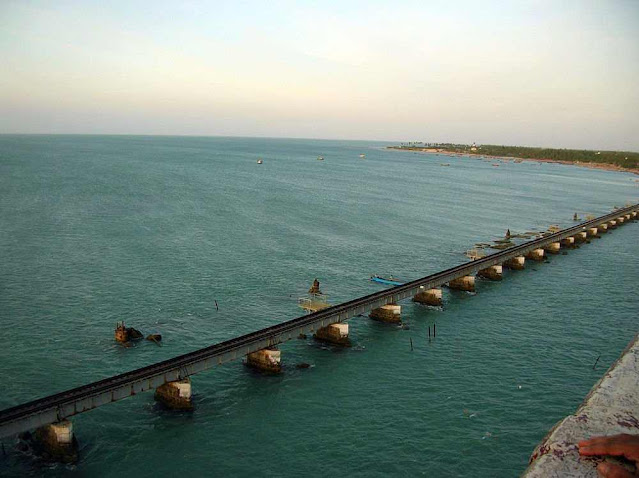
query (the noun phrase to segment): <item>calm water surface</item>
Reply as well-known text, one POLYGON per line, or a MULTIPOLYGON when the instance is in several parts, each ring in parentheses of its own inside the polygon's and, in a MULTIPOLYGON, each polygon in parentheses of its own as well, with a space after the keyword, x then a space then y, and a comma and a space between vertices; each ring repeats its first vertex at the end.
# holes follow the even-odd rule
MULTIPOLYGON (((639 197, 634 175, 531 162, 503 163, 384 150, 384 143, 270 139, 88 136, 0 136, 0 316, 2 328, 0 409, 181 354, 301 315, 295 303, 316 276, 334 304, 380 289, 368 280, 372 273, 414 279, 465 261, 464 250, 512 231, 544 229, 553 222, 567 227, 574 212, 600 215, 639 197), (113 329, 117 320, 163 335, 163 347, 146 341, 126 350, 113 341, 113 329)), ((267 378, 245 369, 239 361, 193 376, 194 413, 169 413, 158 408, 149 392, 73 418, 82 458, 77 466, 43 465, 14 449, 15 439, 3 439, 7 455, 0 458, 0 476, 373 476, 509 477, 521 474, 535 445, 557 420, 572 412, 637 331, 638 225, 632 223, 578 249, 518 272, 506 272, 502 283, 479 282, 477 295, 445 292, 444 311, 403 303, 403 318, 409 331, 357 317, 349 322, 354 348, 343 350, 298 340, 282 345, 284 374, 267 378), (428 342, 428 328, 437 323, 437 339, 428 342), (299 361, 313 364, 308 370, 294 368, 299 361)))

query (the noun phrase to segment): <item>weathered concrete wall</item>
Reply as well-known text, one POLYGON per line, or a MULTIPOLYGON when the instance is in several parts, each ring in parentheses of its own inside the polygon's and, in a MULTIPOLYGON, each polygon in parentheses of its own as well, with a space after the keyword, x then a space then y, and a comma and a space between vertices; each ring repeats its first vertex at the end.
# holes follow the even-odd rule
MULTIPOLYGON (((554 426, 534 451, 530 459, 531 463, 522 477, 531 478, 556 476, 567 477, 599 477, 595 469, 602 458, 580 457, 577 443, 582 440, 601 435, 614 435, 622 433, 639 435, 639 335, 637 335, 617 360, 592 389, 575 414, 567 417, 554 426)), ((605 459, 619 463, 614 457, 605 459)))
POLYGON ((371 319, 392 323, 401 323, 401 306, 394 304, 388 304, 381 307, 374 309, 368 314, 371 319))

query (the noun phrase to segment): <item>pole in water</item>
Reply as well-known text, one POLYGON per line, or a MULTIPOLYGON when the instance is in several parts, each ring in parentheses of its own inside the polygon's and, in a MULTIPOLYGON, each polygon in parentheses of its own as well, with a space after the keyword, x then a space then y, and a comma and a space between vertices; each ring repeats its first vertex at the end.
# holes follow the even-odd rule
POLYGON ((436 324, 434 324, 433 327, 433 334, 435 338, 436 336, 436 324))
POLYGON ((412 338, 410 338, 411 351, 413 351, 413 345, 412 338))
POLYGON ((215 301, 216 311, 219 311, 218 303, 216 299, 215 301))
POLYGON ((595 364, 593 366, 593 370, 595 370, 595 368, 599 360, 600 356, 601 355, 599 355, 596 360, 595 364))
POLYGON ((430 343, 431 337, 431 330, 429 325, 428 329, 428 333, 429 341, 430 343))

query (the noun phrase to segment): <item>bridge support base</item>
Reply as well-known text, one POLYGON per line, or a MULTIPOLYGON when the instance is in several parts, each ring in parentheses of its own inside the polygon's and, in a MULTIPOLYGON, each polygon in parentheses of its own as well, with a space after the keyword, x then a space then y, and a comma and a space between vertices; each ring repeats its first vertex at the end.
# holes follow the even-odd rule
POLYGON ((618 226, 617 221, 613 220, 612 220, 607 223, 608 225, 608 229, 614 229, 618 226))
POLYGON ((269 348, 250 353, 246 357, 246 365, 261 371, 271 373, 281 373, 281 351, 273 348, 269 348))
POLYGON ((42 455, 45 460, 66 463, 73 463, 77 461, 78 457, 78 444, 73 432, 73 427, 71 422, 67 420, 43 426, 37 429, 34 434, 34 446, 37 452, 42 455))
POLYGON ((636 219, 638 213, 635 211, 634 210, 631 214, 631 218, 634 219, 636 219))
POLYGON ((618 223, 618 225, 622 225, 625 221, 625 217, 623 216, 621 216, 616 219, 616 220, 618 223))
POLYGON ((442 306, 442 290, 438 288, 434 288, 432 289, 423 289, 414 296, 412 300, 419 303, 432 306, 442 306))
POLYGON ((318 329, 313 337, 317 340, 323 342, 349 347, 352 345, 348 335, 349 327, 347 323, 337 323, 318 329))
POLYGON ((586 231, 581 231, 574 236, 576 244, 577 243, 582 243, 586 241, 588 235, 586 231))
POLYGON ((554 254, 559 254, 561 247, 561 246, 560 242, 554 242, 556 243, 551 243, 544 247, 544 250, 549 253, 554 254))
POLYGON ((597 227, 599 233, 607 233, 608 231, 608 224, 606 223, 602 224, 601 224, 598 226, 597 227))
POLYGON ((369 317, 372 319, 390 323, 401 323, 401 306, 394 304, 388 304, 381 307, 374 309, 369 313, 369 317))
POLYGON ((519 256, 512 258, 507 261, 503 264, 503 267, 514 270, 523 270, 525 267, 525 257, 523 256, 519 256))
POLYGON ((562 247, 563 246, 567 248, 574 248, 575 244, 575 238, 572 236, 571 236, 561 240, 562 247))
POLYGON ((589 237, 594 237, 594 238, 598 237, 598 227, 588 228, 587 235, 589 237))
POLYGON ((190 410, 193 408, 192 399, 192 391, 191 382, 189 378, 183 380, 166 383, 155 389, 155 399, 164 405, 168 408, 179 410, 190 410))
POLYGON ((502 280, 503 269, 501 265, 495 265, 486 269, 480 270, 477 275, 484 278, 491 280, 498 281, 502 280))
POLYGON ((531 251, 526 255, 526 258, 540 262, 544 260, 544 249, 535 249, 531 251))
POLYGON ((460 290, 464 291, 473 292, 475 291, 475 277, 470 275, 464 276, 453 280, 448 283, 448 286, 452 289, 460 290))

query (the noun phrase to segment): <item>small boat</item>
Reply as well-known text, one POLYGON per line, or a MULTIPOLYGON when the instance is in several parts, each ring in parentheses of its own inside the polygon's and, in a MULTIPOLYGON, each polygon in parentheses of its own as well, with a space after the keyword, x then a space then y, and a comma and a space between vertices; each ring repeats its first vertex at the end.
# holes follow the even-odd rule
POLYGON ((440 166, 450 166, 450 163, 440 163, 440 166))
POLYGON ((362 153, 363 154, 359 154, 360 159, 361 158, 365 158, 366 156, 366 155, 362 153))
POLYGON ((324 160, 324 157, 323 156, 319 156, 318 155, 317 160, 324 160))
POLYGON ((257 160, 257 164, 263 164, 263 160, 261 158, 257 160))
POLYGON ((394 279, 391 275, 388 279, 380 277, 376 275, 373 275, 370 280, 374 282, 380 283, 386 285, 395 285, 393 286, 403 285, 404 283, 394 279))

